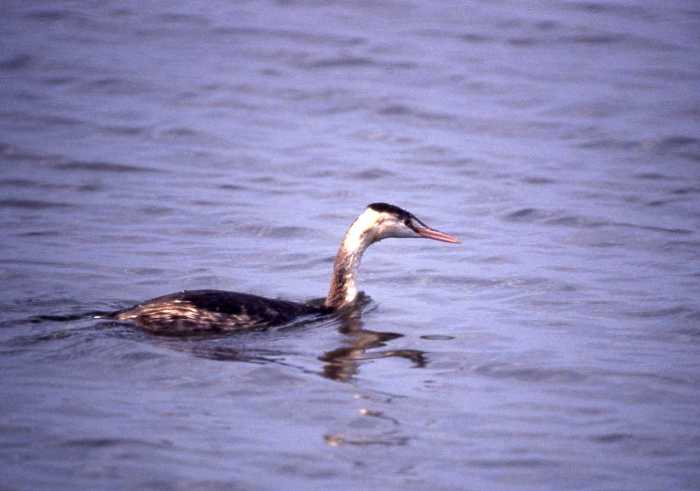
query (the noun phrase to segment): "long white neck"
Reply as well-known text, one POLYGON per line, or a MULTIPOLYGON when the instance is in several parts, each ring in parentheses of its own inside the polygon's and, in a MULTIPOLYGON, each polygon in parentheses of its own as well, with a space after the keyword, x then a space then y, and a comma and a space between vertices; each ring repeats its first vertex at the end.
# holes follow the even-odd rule
POLYGON ((372 209, 368 209, 356 219, 345 234, 335 259, 333 274, 331 281, 329 292, 324 303, 326 307, 334 309, 340 308, 353 302, 358 295, 357 282, 357 271, 363 254, 367 247, 377 240, 375 229, 378 219, 378 213, 372 209))

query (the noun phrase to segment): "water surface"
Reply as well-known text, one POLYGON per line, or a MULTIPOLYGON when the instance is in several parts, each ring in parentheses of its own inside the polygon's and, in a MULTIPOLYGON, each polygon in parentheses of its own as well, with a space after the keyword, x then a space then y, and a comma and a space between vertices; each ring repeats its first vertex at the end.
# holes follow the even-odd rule
POLYGON ((0 228, 0 274, 4 294, 0 302, 0 462, 8 489, 547 489, 696 489, 700 478, 700 303, 700 55, 700 7, 693 1, 507 2, 193 2, 6 2, 0 22, 0 228), (157 337, 89 316, 180 289, 217 288, 301 300, 324 296, 338 241, 353 218, 371 201, 389 201, 410 210, 427 223, 464 239, 458 247, 427 241, 384 241, 367 251, 360 283, 371 299, 351 316, 237 336, 185 339, 157 337))

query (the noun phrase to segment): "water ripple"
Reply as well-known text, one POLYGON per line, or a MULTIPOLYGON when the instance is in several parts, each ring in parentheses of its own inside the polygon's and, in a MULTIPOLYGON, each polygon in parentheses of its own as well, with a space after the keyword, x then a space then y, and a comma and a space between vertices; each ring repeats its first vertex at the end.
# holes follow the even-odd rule
POLYGON ((478 374, 496 378, 504 378, 513 379, 530 382, 573 383, 585 381, 589 377, 577 370, 560 368, 550 368, 519 366, 507 363, 494 362, 478 366, 473 371, 478 374))
POLYGON ((153 168, 119 163, 99 161, 66 161, 54 165, 54 168, 61 170, 72 171, 83 171, 99 173, 128 173, 132 172, 147 173, 153 173, 161 171, 153 168))
POLYGON ((58 447, 72 447, 92 449, 96 449, 116 447, 139 447, 149 449, 173 448, 173 443, 166 440, 159 442, 153 442, 144 440, 127 438, 82 438, 78 439, 68 440, 57 443, 58 447))
POLYGON ((308 238, 317 236, 317 231, 311 228, 298 226, 274 226, 254 224, 244 224, 235 226, 236 231, 252 236, 257 237, 284 238, 308 238))
POLYGON ((285 40, 297 42, 307 43, 315 46, 327 44, 341 47, 358 45, 364 42, 364 38, 358 37, 342 36, 334 34, 321 34, 316 32, 284 29, 275 29, 251 27, 227 27, 215 27, 211 32, 218 35, 244 37, 258 37, 263 39, 278 38, 285 40))
POLYGON ((0 60, 0 70, 5 70, 9 71, 20 70, 29 67, 33 63, 33 59, 30 55, 26 54, 19 54, 0 60))
POLYGON ((485 468, 502 468, 506 469, 519 468, 527 468, 550 467, 561 466, 561 464, 552 460, 542 459, 513 458, 509 459, 469 459, 465 462, 470 466, 485 468))
POLYGON ((30 199, 2 199, 0 202, 0 208, 9 208, 26 209, 37 210, 52 209, 71 208, 77 206, 73 204, 30 199))
POLYGON ((356 56, 337 56, 339 57, 323 58, 301 62, 299 65, 303 68, 312 70, 319 69, 350 68, 356 68, 375 67, 392 70, 396 69, 407 70, 417 67, 414 63, 409 62, 391 61, 381 61, 366 57, 356 56))
POLYGON ((683 228, 673 228, 650 225, 620 222, 597 219, 583 216, 571 215, 559 216, 562 212, 532 208, 525 208, 505 214, 502 219, 510 222, 523 223, 541 223, 547 225, 581 228, 590 228, 609 227, 628 228, 677 235, 690 235, 694 233, 692 230, 683 228))

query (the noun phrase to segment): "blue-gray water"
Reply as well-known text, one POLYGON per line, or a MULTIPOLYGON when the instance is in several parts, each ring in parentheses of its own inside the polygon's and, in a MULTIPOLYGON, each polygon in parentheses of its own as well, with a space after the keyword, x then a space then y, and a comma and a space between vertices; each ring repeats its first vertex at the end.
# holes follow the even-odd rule
POLYGON ((700 487, 700 7, 696 1, 316 2, 18 1, 4 1, 0 27, 0 458, 2 489, 325 489, 478 490, 509 489, 688 490, 700 487), (361 286, 372 299, 359 317, 249 334, 209 339, 165 339, 85 316, 181 289, 219 288, 301 300, 325 295, 337 243, 348 224, 373 200, 402 205, 432 226, 462 237, 462 245, 390 239, 371 248, 363 261, 361 286))

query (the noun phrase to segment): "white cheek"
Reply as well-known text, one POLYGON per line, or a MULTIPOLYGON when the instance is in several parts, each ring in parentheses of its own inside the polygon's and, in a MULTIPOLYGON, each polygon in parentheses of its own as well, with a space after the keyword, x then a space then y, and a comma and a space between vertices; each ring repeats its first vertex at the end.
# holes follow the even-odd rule
POLYGON ((380 227, 379 234, 380 239, 392 237, 399 238, 405 238, 414 237, 415 235, 412 231, 408 229, 404 226, 396 223, 391 223, 387 224, 384 224, 380 227))

